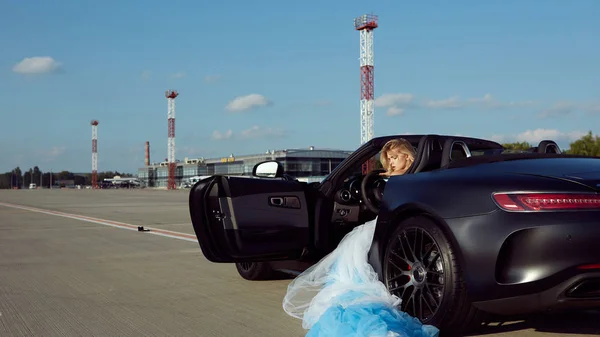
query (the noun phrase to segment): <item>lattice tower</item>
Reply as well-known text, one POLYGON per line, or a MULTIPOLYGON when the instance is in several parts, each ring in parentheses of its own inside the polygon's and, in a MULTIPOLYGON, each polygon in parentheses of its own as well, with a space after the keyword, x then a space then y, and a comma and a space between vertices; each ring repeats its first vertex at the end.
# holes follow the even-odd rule
MULTIPOLYGON (((361 145, 372 139, 374 135, 374 44, 373 33, 374 29, 378 27, 378 16, 371 14, 365 14, 354 19, 354 28, 360 32, 360 80, 361 84, 360 111, 360 120, 361 130, 360 143, 361 145)), ((363 173, 370 172, 374 167, 374 160, 368 160, 363 166, 363 173)))
POLYGON ((176 189, 175 176, 176 167, 175 150, 175 98, 179 95, 177 91, 173 90, 168 90, 164 93, 168 101, 168 155, 167 159, 168 163, 168 176, 167 189, 176 189))
POLYGON ((92 174, 91 181, 93 190, 98 188, 98 175, 97 173, 98 167, 97 142, 98 138, 98 133, 97 133, 99 121, 97 120, 91 120, 92 132, 92 174))

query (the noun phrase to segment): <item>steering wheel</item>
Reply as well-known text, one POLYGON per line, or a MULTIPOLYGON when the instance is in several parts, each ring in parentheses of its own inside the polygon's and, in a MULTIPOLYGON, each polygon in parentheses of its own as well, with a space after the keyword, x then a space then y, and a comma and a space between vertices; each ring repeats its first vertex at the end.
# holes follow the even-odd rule
POLYGON ((379 213, 379 205, 383 199, 383 193, 385 182, 379 174, 386 171, 382 169, 376 169, 367 174, 363 179, 361 183, 361 199, 367 208, 374 213, 377 214, 379 213), (373 200, 369 195, 369 191, 373 191, 373 200), (379 183, 377 177, 381 179, 379 183), (370 188, 374 186, 376 188, 370 188), (376 182, 378 184, 374 184, 376 182))

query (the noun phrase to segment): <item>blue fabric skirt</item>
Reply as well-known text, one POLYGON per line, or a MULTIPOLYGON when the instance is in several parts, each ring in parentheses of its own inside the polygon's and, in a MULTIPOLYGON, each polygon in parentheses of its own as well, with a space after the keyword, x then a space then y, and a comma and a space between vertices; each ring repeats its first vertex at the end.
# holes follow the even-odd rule
POLYGON ((351 336, 362 337, 390 337, 394 336, 407 337, 437 337, 439 333, 438 329, 429 325, 422 325, 420 321, 404 312, 380 303, 372 303, 360 305, 352 305, 346 308, 339 305, 327 309, 320 318, 307 333, 306 337, 347 337, 351 336))
POLYGON ((283 309, 291 316, 302 320, 302 325, 308 332, 306 337, 437 337, 440 331, 432 325, 424 325, 417 319, 398 309, 400 299, 388 291, 368 262, 368 253, 372 242, 376 219, 355 228, 346 235, 335 250, 294 279, 290 284, 283 300, 283 309))

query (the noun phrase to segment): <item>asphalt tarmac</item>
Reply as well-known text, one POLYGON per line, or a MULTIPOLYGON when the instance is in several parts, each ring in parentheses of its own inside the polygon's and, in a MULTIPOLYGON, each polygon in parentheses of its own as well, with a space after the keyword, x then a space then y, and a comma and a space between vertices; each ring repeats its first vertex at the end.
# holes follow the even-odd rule
MULTIPOLYGON (((203 256, 193 234, 187 207, 188 191, 140 190, 0 190, 0 336, 188 336, 227 337, 231 336, 260 337, 305 336, 300 321, 286 315, 280 305, 289 280, 253 282, 243 280, 237 273, 234 265, 209 263, 203 256), (137 226, 151 228, 151 232, 137 232, 137 226)), ((586 311, 566 315, 552 314, 540 315, 502 324, 494 323, 475 336, 583 336, 600 334, 600 311, 586 311)))

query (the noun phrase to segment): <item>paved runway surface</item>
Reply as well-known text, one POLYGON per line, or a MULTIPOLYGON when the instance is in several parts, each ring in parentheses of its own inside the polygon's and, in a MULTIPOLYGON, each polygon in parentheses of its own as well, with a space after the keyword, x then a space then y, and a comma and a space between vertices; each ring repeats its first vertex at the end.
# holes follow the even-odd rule
MULTIPOLYGON (((187 207, 187 191, 133 190, 0 190, 0 336, 190 336, 299 337, 305 334, 299 321, 287 316, 281 308, 281 300, 289 280, 258 282, 245 281, 239 277, 233 265, 211 263, 205 260, 194 238, 187 207), (154 228, 152 232, 136 232, 139 225, 154 228)), ((480 336, 583 336, 600 334, 600 312, 588 311, 565 316, 543 315, 484 329, 480 336)))

